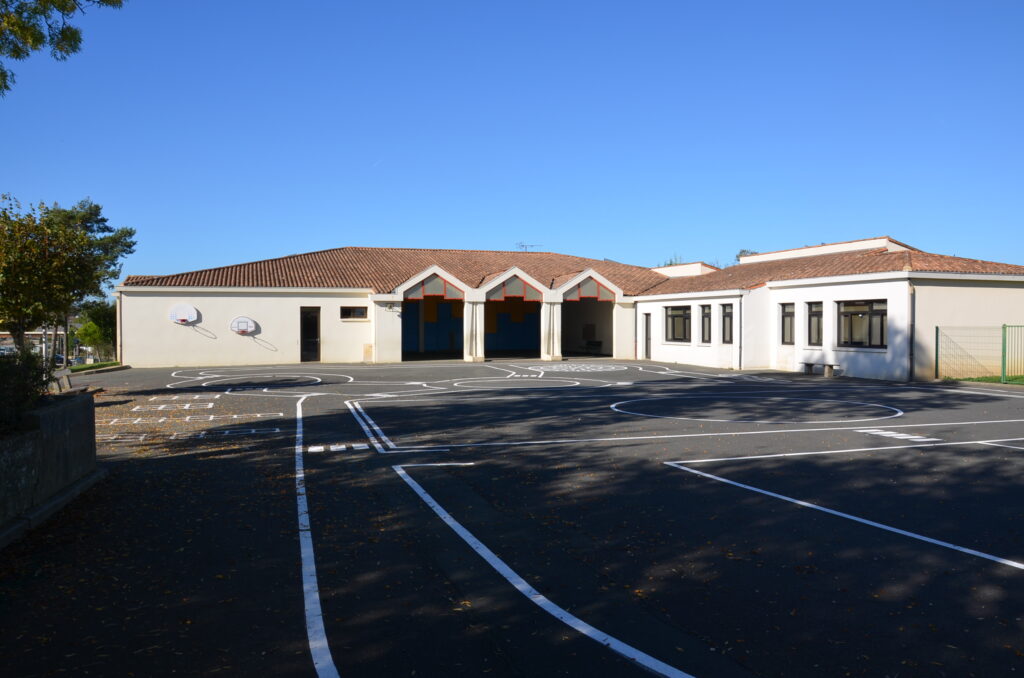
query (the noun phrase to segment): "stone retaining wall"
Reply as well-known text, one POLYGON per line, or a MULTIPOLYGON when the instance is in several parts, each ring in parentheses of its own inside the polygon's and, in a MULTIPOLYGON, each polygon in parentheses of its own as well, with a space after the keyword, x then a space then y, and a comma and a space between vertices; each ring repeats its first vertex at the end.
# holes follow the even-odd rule
POLYGON ((96 475, 96 456, 94 405, 92 394, 83 393, 74 395, 60 396, 29 414, 39 426, 33 430, 0 438, 0 533, 8 532, 12 525, 22 522, 87 477, 96 475))

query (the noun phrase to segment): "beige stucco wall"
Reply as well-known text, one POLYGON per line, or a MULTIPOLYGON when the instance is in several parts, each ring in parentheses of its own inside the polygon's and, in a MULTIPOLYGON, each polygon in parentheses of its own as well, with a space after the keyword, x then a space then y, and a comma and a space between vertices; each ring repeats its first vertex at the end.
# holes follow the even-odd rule
MULTIPOLYGON (((370 362, 376 359, 373 348, 375 323, 393 322, 385 319, 395 314, 373 306, 367 293, 324 292, 260 290, 252 292, 183 290, 181 294, 122 289, 120 297, 120 341, 122 362, 137 367, 285 364, 300 362, 300 307, 321 307, 321 362, 370 362), (177 304, 190 304, 200 312, 199 320, 191 325, 176 325, 169 320, 170 309, 177 304), (230 329, 231 320, 239 316, 251 317, 258 325, 258 333, 242 337, 230 329), (340 320, 341 305, 369 307, 368 320, 340 320)), ((389 345, 383 357, 392 357, 389 345)), ((394 333, 400 337, 400 329, 394 333)))
MULTIPOLYGON (((935 327, 997 327, 1004 324, 1024 325, 1024 282, 933 280, 913 279, 915 294, 915 379, 935 379, 935 327)), ((994 363, 990 366, 993 373, 998 373, 1000 367, 994 363)))
POLYGON ((616 303, 613 312, 614 340, 613 357, 621 359, 633 359, 637 358, 636 307, 634 303, 616 303))

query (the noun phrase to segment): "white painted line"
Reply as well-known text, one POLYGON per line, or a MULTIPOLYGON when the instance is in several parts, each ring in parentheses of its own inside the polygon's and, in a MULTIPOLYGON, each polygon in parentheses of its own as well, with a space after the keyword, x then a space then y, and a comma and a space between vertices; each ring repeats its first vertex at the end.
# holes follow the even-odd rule
POLYGON ((316 445, 314 446, 310 446, 308 449, 309 452, 323 452, 326 448, 322 445, 316 445))
MULTIPOLYGON (((441 452, 446 452, 451 451, 446 447, 419 447, 415 448, 399 448, 384 450, 382 454, 393 454, 416 453, 441 452)), ((405 464, 405 466, 409 466, 409 464, 405 464)))
POLYGON ((309 517, 304 474, 302 405, 304 397, 296 401, 295 481, 296 485, 302 578, 305 609, 305 617, 308 643, 315 669, 319 678, 338 678, 339 674, 334 664, 328 643, 322 613, 315 562, 315 557, 309 517))
POLYGON ((675 678, 694 678, 689 674, 685 673, 599 630, 558 606, 537 591, 478 539, 457 521, 426 492, 404 469, 401 464, 392 467, 398 474, 445 523, 494 569, 528 599, 549 614, 577 631, 655 674, 675 678))
POLYGON ((371 430, 361 417, 359 412, 355 406, 353 401, 345 401, 345 404, 348 408, 355 419, 378 452, 383 453, 385 448, 379 443, 371 430))
POLYGON ((824 455, 861 452, 868 452, 889 450, 912 449, 927 447, 954 446, 995 443, 1002 440, 1011 441, 1024 440, 1024 438, 1011 438, 1009 439, 965 441, 955 442, 947 442, 894 446, 888 446, 853 448, 834 450, 784 453, 705 459, 678 460, 664 463, 671 464, 681 463, 686 464, 762 459, 773 458, 824 455))
POLYGON ((365 450, 369 449, 369 445, 365 444, 353 444, 352 447, 355 450, 365 450))
POLYGON ((697 393, 695 394, 682 394, 633 399, 616 402, 609 406, 613 411, 625 414, 654 418, 688 421, 753 424, 795 424, 812 423, 825 424, 869 421, 873 421, 903 416, 904 412, 897 408, 880 404, 844 400, 815 398, 796 398, 788 396, 766 396, 762 394, 749 396, 718 393, 697 393), (838 403, 842 404, 885 409, 895 413, 884 416, 869 417, 858 419, 850 419, 830 420, 814 422, 722 419, 660 415, 635 411, 619 407, 624 405, 657 401, 690 400, 699 400, 703 399, 732 400, 795 401, 821 403, 838 403))
POLYGON ((390 448, 394 449, 396 446, 383 432, 373 420, 365 411, 359 402, 353 402, 356 408, 376 434, 378 439, 386 444, 390 448))
POLYGON ((1010 560, 918 534, 866 519, 772 492, 686 467, 676 462, 665 462, 666 465, 727 484, 812 509, 911 538, 992 561, 1015 568, 1024 570, 1024 563, 1010 560))
POLYGON ((330 452, 335 452, 344 450, 346 447, 345 445, 337 444, 332 444, 329 448, 330 452))
POLYGON ((994 442, 984 442, 980 444, 987 445, 997 447, 1002 447, 1014 449, 1019 450, 1024 450, 1024 447, 996 443, 994 442))
MULTIPOLYGON (((790 429, 775 429, 763 431, 732 431, 701 433, 630 436, 578 439, 571 438, 540 440, 497 442, 455 443, 446 446, 449 448, 493 447, 498 446, 505 447, 539 445, 614 442, 645 440, 659 440, 729 436, 738 436, 837 431, 857 430, 857 427, 822 427, 818 428, 790 429)), ((921 424, 892 425, 886 428, 915 428, 939 426, 961 426, 1024 422, 1023 418, 1002 420, 952 422, 921 424)), ((409 452, 433 449, 433 446, 406 446, 403 451, 409 452)))

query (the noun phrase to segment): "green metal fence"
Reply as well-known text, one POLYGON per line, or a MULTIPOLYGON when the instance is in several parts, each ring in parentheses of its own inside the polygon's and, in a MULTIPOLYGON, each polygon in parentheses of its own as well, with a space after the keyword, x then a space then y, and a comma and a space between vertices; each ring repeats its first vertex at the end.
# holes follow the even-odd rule
POLYGON ((1024 384, 1024 326, 1003 325, 986 327, 936 327, 935 346, 935 378, 972 379, 995 382, 1024 384))
POLYGON ((1004 325, 1002 329, 1003 341, 1003 359, 1001 375, 1003 383, 1009 383, 1024 384, 1024 326, 1016 325, 1017 326, 1004 325))

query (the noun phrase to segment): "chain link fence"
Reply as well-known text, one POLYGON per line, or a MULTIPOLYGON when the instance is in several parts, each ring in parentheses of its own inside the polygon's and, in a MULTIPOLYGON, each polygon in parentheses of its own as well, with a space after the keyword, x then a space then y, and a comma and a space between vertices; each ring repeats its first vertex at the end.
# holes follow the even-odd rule
POLYGON ((973 379, 996 382, 1024 384, 1024 326, 1003 325, 984 327, 936 327, 935 346, 936 378, 973 379))

